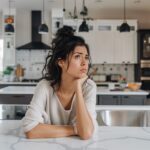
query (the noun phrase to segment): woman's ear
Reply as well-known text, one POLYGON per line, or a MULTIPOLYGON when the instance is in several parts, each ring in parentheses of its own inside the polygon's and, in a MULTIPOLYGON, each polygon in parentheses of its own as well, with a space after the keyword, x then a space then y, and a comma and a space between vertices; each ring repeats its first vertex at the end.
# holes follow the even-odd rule
POLYGON ((61 67, 62 69, 64 62, 62 59, 58 59, 57 63, 59 67, 61 67))

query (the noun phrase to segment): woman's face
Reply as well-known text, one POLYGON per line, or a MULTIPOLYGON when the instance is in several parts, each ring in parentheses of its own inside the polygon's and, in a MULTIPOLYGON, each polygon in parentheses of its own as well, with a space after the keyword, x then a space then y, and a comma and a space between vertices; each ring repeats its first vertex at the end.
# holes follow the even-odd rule
POLYGON ((89 61, 89 55, 85 46, 76 46, 73 52, 73 53, 70 54, 67 60, 63 61, 62 69, 62 73, 64 73, 77 79, 85 77, 88 71, 89 61))

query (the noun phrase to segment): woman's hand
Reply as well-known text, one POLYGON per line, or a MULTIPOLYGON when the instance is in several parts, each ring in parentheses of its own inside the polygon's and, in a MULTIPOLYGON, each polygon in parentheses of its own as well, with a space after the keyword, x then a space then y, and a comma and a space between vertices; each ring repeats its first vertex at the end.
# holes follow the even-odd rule
POLYGON ((86 74, 84 77, 76 80, 76 84, 77 88, 78 86, 82 87, 83 83, 87 80, 88 76, 86 74))
POLYGON ((76 80, 76 92, 79 91, 77 92, 81 91, 83 83, 87 80, 88 76, 86 75, 82 78, 80 78, 76 80))

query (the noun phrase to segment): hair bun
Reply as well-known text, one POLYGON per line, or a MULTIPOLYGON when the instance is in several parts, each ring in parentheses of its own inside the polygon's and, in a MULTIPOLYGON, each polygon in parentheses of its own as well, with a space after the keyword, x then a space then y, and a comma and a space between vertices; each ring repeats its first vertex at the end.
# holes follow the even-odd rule
POLYGON ((58 30, 56 34, 57 37, 72 36, 74 36, 74 34, 75 30, 71 27, 69 26, 64 26, 58 30))

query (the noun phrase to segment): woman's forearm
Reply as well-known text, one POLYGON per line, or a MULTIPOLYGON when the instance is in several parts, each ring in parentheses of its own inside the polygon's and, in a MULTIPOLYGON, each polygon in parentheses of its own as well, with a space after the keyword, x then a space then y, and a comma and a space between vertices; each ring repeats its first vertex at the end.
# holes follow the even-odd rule
POLYGON ((82 139, 88 139, 92 136, 94 128, 93 125, 91 118, 86 107, 83 96, 82 89, 80 85, 78 85, 76 93, 77 99, 76 110, 77 108, 76 112, 77 118, 77 127, 78 133, 82 139))
POLYGON ((42 124, 38 124, 37 126, 28 132, 26 132, 26 134, 27 138, 31 139, 40 138, 52 138, 61 137, 65 137, 73 135, 75 135, 73 126, 67 125, 56 125, 42 124))

